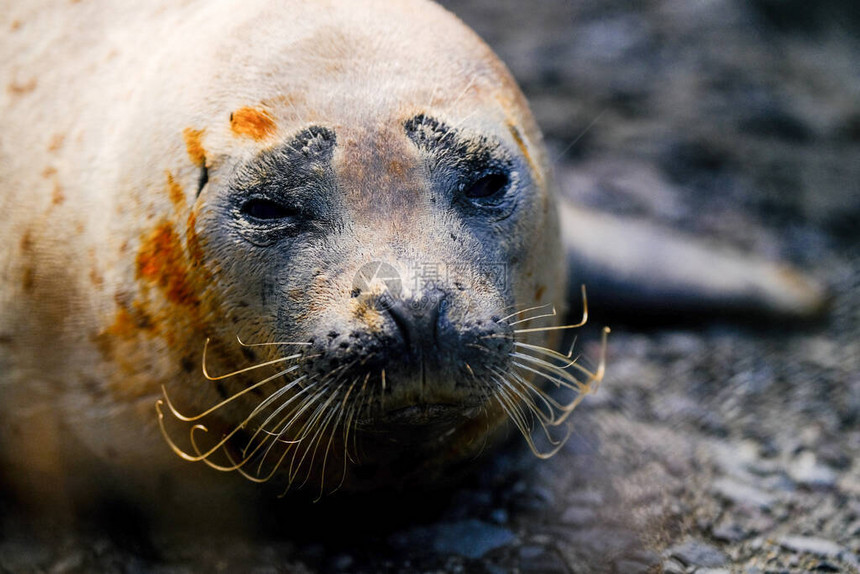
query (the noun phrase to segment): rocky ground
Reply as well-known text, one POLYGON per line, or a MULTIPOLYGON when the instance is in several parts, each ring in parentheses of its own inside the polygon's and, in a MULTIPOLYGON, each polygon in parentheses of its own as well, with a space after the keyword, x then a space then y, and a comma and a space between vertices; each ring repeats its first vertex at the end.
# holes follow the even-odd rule
MULTIPOLYGON (((517 441, 487 462, 479 474, 457 489, 393 503, 396 509, 382 512, 378 500, 298 510, 317 526, 285 536, 196 541, 170 548, 140 549, 97 534, 46 549, 10 535, 0 546, 0 571, 485 572, 583 573, 588 572, 860 572, 860 174, 860 6, 850 0, 812 3, 795 0, 644 0, 546 0, 529 4, 513 0, 450 0, 445 2, 498 51, 524 87, 557 161, 557 181, 565 194, 586 205, 626 216, 645 217, 692 234, 793 263, 825 282, 833 296, 831 309, 823 320, 806 324, 696 317, 680 322, 640 321, 595 309, 593 323, 613 325, 607 378, 598 394, 588 399, 574 415, 575 435, 555 458, 539 463, 517 441), (375 529, 370 524, 382 513, 389 526, 375 529)), ((596 353, 596 335, 584 335, 586 355, 596 353)))

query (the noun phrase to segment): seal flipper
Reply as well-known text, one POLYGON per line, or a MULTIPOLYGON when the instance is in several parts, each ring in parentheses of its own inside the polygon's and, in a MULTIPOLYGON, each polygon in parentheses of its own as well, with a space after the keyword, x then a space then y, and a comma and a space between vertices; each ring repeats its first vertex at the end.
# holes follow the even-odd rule
POLYGON ((620 218, 580 208, 562 200, 559 207, 562 235, 567 257, 570 301, 578 300, 580 284, 587 285, 589 300, 597 311, 615 315, 636 309, 636 315, 659 316, 674 320, 698 314, 762 315, 795 319, 812 319, 826 309, 826 293, 821 284, 793 268, 703 241, 642 220, 620 218))

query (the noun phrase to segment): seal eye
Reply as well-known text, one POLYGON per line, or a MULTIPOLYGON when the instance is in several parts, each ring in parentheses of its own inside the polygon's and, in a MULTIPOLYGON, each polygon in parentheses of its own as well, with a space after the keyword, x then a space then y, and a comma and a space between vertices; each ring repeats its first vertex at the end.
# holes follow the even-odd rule
POLYGON ((507 175, 499 173, 492 173, 483 176, 464 189, 464 194, 467 198, 480 200, 492 198, 506 189, 510 180, 507 175))
POLYGON ((296 214, 295 210, 291 208, 271 200, 259 198, 255 198, 247 201, 242 205, 241 210, 242 214, 254 219, 264 221, 273 221, 291 217, 296 214))

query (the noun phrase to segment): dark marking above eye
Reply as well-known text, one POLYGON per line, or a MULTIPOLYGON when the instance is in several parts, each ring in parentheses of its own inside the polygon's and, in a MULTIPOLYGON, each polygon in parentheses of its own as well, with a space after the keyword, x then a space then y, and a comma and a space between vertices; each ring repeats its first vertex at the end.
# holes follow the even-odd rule
POLYGON ((418 114, 405 122, 404 127, 408 135, 413 142, 420 147, 429 147, 440 143, 447 135, 451 133, 451 129, 445 124, 434 118, 422 114, 418 114))
POLYGON ((440 186, 452 192, 458 197, 485 207, 495 206, 516 179, 511 151, 499 140, 492 136, 474 132, 469 130, 452 128, 438 120, 420 113, 406 121, 404 126, 407 136, 418 148, 427 154, 428 169, 437 175, 440 186))
POLYGON ((404 122, 404 128, 408 137, 415 145, 435 158, 434 163, 468 171, 489 173, 501 171, 499 166, 510 164, 510 153, 500 141, 494 137, 468 130, 453 128, 434 118, 419 114, 404 122))
POLYGON ((315 157, 322 160, 330 160, 336 143, 336 138, 334 132, 326 128, 318 126, 311 126, 297 134, 287 145, 292 151, 300 153, 306 157, 315 157))
POLYGON ((286 144, 267 150, 241 170, 234 184, 237 189, 245 192, 268 189, 272 191, 293 187, 302 181, 315 176, 319 168, 327 166, 331 161, 336 143, 336 136, 332 130, 318 126, 312 126, 299 132, 286 144))

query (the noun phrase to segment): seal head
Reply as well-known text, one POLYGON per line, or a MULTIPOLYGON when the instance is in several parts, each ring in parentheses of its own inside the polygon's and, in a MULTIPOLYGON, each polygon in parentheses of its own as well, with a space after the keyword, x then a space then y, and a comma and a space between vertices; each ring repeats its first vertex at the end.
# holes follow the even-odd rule
MULTIPOLYGON (((118 371, 106 375, 139 397, 160 396, 157 420, 172 449, 182 457, 262 481, 275 478, 330 490, 344 483, 356 489, 412 479, 431 482, 482 450, 510 420, 526 435, 560 424, 582 387, 567 369, 568 358, 551 351, 553 308, 565 297, 564 262, 540 134, 511 75, 483 42, 451 14, 429 2, 363 0, 344 2, 249 2, 203 6, 150 45, 122 115, 112 118, 104 147, 107 187, 116 191, 118 221, 126 240, 104 259, 119 287, 111 299, 115 320, 96 337, 104 360, 118 371), (539 386, 548 380, 573 395, 559 403, 539 386)), ((112 73, 125 78, 129 66, 117 64, 112 73)))

